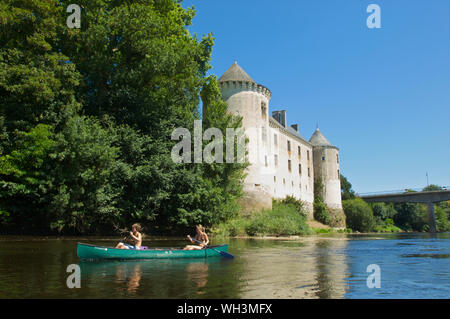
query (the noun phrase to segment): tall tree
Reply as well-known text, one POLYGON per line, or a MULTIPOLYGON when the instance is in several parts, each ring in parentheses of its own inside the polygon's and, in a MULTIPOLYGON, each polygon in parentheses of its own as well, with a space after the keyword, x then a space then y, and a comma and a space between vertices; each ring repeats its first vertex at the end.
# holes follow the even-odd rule
MULTIPOLYGON (((31 175, 39 171, 47 177, 40 185, 46 185, 46 192, 24 200, 19 217, 34 213, 33 207, 40 211, 42 225, 62 231, 94 232, 138 221, 151 225, 151 230, 175 232, 199 222, 209 224, 231 215, 236 209, 236 198, 240 196, 243 166, 223 164, 175 164, 170 157, 174 142, 170 139, 174 128, 184 127, 192 131, 194 121, 199 119, 200 91, 205 105, 210 104, 211 110, 204 122, 221 128, 240 126, 240 121, 228 115, 215 80, 206 78, 213 42, 211 34, 200 38, 187 31, 195 13, 193 9, 183 9, 180 1, 170 0, 81 0, 77 2, 82 8, 81 29, 69 29, 66 24, 68 1, 52 0, 41 2, 29 0, 0 1, 0 105, 0 147, 4 167, 0 172, 1 181, 28 187, 25 180, 14 174, 12 168, 31 175), (38 135, 50 144, 40 156, 41 167, 31 167, 23 161, 15 160, 41 143, 37 137, 27 144, 23 142, 44 128, 44 124, 49 135, 38 135), (40 206, 34 206, 34 200, 40 200, 40 206)), ((14 223, 13 193, 2 187, 0 210, 10 223, 14 223)))
POLYGON ((341 192, 342 200, 353 199, 355 198, 355 192, 352 188, 352 184, 348 181, 346 177, 341 174, 340 177, 341 188, 341 192))

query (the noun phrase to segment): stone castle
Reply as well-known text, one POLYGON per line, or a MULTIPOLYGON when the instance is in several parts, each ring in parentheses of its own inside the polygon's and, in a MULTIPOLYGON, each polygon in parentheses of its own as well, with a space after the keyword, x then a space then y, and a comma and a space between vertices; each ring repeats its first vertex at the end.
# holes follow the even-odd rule
POLYGON ((285 110, 274 111, 269 116, 269 104, 271 97, 271 91, 263 85, 256 83, 236 62, 218 79, 223 98, 231 113, 242 116, 244 129, 249 141, 247 147, 250 165, 247 170, 247 175, 244 182, 244 189, 245 195, 242 203, 245 211, 272 207, 272 199, 282 199, 289 195, 303 201, 309 214, 309 218, 313 219, 314 185, 314 180, 321 179, 323 187, 322 192, 324 202, 329 208, 335 221, 334 226, 341 227, 345 225, 345 220, 342 209, 341 196, 339 162, 339 149, 331 144, 317 128, 309 141, 305 140, 299 132, 298 124, 288 126, 285 110))

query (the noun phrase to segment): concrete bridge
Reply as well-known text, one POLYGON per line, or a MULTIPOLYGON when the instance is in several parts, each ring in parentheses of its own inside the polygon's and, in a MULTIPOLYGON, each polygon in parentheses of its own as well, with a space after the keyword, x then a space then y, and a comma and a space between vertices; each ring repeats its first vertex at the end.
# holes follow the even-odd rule
POLYGON ((422 203, 427 204, 428 208, 428 216, 429 218, 430 232, 436 233, 436 224, 434 210, 434 204, 437 203, 450 200, 450 191, 445 188, 443 190, 433 191, 411 192, 380 194, 362 195, 361 198, 367 202, 382 202, 405 203, 422 203))

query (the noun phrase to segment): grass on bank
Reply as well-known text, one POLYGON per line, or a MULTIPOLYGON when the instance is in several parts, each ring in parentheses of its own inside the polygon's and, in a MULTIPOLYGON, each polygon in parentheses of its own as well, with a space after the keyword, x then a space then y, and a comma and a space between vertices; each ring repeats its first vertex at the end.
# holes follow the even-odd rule
POLYGON ((218 225, 212 229, 212 233, 216 236, 221 237, 250 236, 279 236, 304 235, 315 234, 306 223, 307 215, 300 203, 293 203, 291 199, 280 201, 274 201, 272 210, 264 209, 247 217, 240 216, 218 225))

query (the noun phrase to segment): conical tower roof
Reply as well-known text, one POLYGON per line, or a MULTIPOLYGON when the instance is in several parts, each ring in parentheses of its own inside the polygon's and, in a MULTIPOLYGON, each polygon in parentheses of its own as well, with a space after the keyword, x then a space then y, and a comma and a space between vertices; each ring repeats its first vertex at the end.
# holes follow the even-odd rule
POLYGON ((234 81, 250 82, 255 83, 255 81, 239 66, 237 62, 234 62, 232 66, 219 78, 219 82, 234 81))
POLYGON ((328 140, 320 131, 318 128, 317 128, 315 132, 310 139, 309 142, 315 146, 333 146, 328 140))

